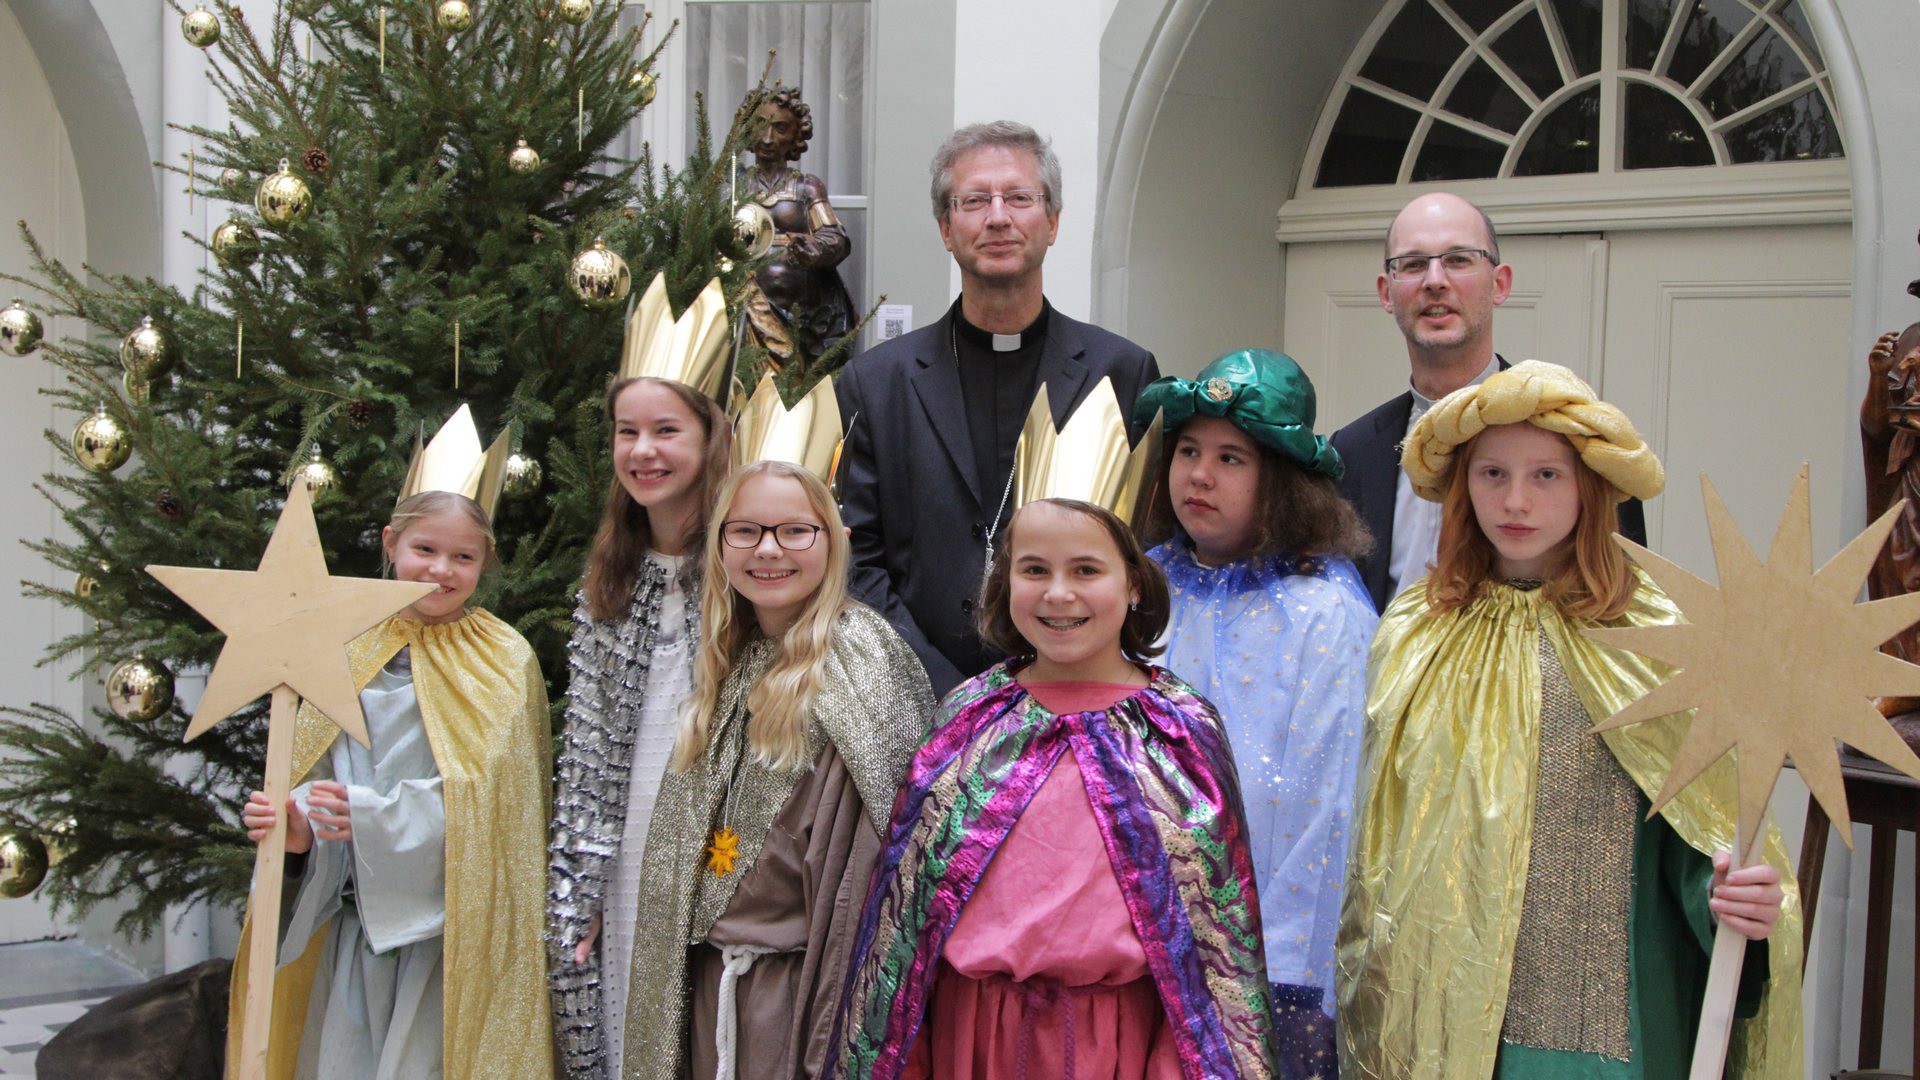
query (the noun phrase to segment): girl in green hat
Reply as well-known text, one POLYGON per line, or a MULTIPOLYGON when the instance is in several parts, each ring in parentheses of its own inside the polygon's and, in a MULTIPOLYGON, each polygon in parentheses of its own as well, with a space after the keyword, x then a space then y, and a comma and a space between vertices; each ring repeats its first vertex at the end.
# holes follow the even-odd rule
POLYGON ((1164 413, 1167 471, 1143 532, 1170 583, 1169 665, 1210 698, 1224 717, 1238 767, 1258 888, 1282 1077, 1334 1075, 1333 960, 1353 788, 1363 727, 1366 662, 1377 618, 1352 560, 1372 546, 1365 527, 1337 491, 1340 457, 1312 428, 1316 401, 1312 385, 1292 358, 1264 350, 1243 350, 1218 359, 1193 379, 1163 378, 1144 390, 1135 409, 1138 424, 1164 413))

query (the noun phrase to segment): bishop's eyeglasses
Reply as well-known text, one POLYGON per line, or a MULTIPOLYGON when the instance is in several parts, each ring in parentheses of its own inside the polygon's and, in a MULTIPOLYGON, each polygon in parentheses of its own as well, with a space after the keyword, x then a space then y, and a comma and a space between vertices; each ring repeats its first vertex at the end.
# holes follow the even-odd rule
POLYGON ((966 192, 953 195, 949 200, 950 207, 961 214, 976 214, 986 211, 995 199, 999 199, 1007 209, 1017 211, 1029 210, 1041 204, 1045 199, 1045 192, 1027 189, 1017 189, 1003 192, 966 192))
POLYGON ((1484 249, 1459 248, 1436 255, 1420 254, 1409 254, 1386 259, 1384 265, 1389 278, 1399 281, 1410 281, 1424 278, 1433 264, 1437 263, 1448 276, 1459 276, 1471 273, 1478 269, 1483 259, 1490 264, 1496 260, 1494 254, 1484 249))

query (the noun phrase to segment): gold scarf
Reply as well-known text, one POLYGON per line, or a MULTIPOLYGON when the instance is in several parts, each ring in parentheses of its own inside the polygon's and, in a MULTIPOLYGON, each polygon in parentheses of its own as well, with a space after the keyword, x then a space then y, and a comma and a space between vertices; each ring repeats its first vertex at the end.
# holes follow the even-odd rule
MULTIPOLYGON (((1422 584, 1401 593, 1384 614, 1370 654, 1367 727, 1336 958, 1336 978, 1345 1076, 1377 1079, 1482 1080, 1492 1074, 1507 996, 1530 852, 1541 705, 1538 636, 1544 629, 1588 715, 1603 720, 1663 681, 1670 668, 1590 640, 1538 592, 1496 585, 1469 606, 1430 617, 1422 584)), ((1801 938, 1798 893, 1778 830, 1770 825, 1763 851, 1782 874, 1787 897, 1769 942, 1769 979, 1757 1017, 1735 1023, 1727 1076, 1798 1078, 1802 1069, 1800 996, 1801 938)), ((1685 843, 1706 854, 1733 845, 1737 806, 1733 761, 1724 757, 1660 812, 1685 843)), ((1663 783, 1685 731, 1686 713, 1601 734, 1607 747, 1650 800, 1663 783)), ((1678 622, 1679 610, 1644 577, 1628 610, 1614 625, 1645 626, 1678 622)))
MULTIPOLYGON (((363 688, 401 648, 410 648, 415 695, 441 777, 446 820, 443 1038, 446 1077, 550 1078, 552 1057, 542 932, 546 881, 545 850, 549 784, 550 732, 544 680, 530 646, 512 627, 484 610, 472 609, 461 620, 435 626, 395 616, 349 643, 348 654, 356 686, 363 688)), ((275 979, 269 1077, 291 1077, 297 1058, 310 990, 326 934, 316 934, 303 956, 280 969, 275 979)), ((295 783, 303 781, 341 734, 331 721, 302 703, 292 752, 295 783)), ((238 1061, 247 985, 248 933, 243 929, 229 1004, 228 1076, 238 1061)))

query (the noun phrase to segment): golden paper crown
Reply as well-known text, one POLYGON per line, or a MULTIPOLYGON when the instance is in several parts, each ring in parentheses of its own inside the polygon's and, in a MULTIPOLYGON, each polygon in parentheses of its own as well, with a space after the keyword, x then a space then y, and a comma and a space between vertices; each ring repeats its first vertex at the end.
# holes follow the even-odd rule
POLYGON ((1070 415, 1065 426, 1056 431, 1045 385, 1041 386, 1030 409, 1015 451, 1013 504, 1015 509, 1044 498, 1071 498, 1100 505, 1137 528, 1143 521, 1155 482, 1162 436, 1162 415, 1157 412, 1137 447, 1130 443, 1126 411, 1121 408, 1110 377, 1104 377, 1070 415))
POLYGON ((732 459, 735 469, 759 460, 783 461, 801 466, 831 486, 838 466, 843 438, 842 422, 831 378, 822 378, 791 410, 784 404, 770 374, 766 373, 735 418, 732 459))
POLYGON ((671 313, 664 275, 657 274, 628 314, 618 378, 654 377, 683 383, 718 401, 723 399, 728 376, 731 341, 724 291, 718 278, 711 279, 693 302, 676 320, 671 313))
POLYGON ((469 406, 463 404, 423 448, 416 439, 416 450, 396 504, 414 495, 430 491, 452 492, 474 500, 491 521, 501 494, 510 447, 508 433, 503 431, 484 451, 469 406))

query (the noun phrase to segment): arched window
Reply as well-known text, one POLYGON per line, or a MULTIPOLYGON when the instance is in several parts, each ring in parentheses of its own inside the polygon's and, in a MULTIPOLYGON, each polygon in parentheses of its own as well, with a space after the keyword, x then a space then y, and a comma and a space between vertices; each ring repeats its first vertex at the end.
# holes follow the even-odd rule
POLYGON ((1302 188, 1587 174, 1843 157, 1827 71, 1798 0, 1391 0, 1351 60, 1320 121, 1302 188))

